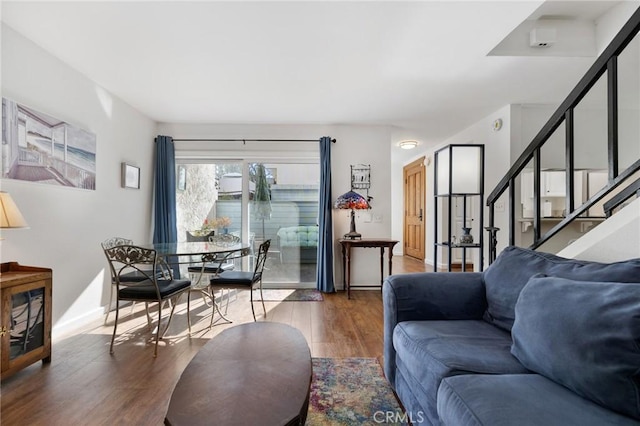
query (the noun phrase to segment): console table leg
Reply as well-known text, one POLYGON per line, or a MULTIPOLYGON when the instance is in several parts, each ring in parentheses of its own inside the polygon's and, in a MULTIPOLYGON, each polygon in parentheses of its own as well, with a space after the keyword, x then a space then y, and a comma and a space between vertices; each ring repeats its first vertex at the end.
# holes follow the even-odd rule
POLYGON ((346 281, 345 281, 348 299, 350 299, 350 278, 351 274, 350 255, 351 249, 349 246, 346 250, 346 281))
POLYGON ((384 279, 384 247, 380 247, 380 265, 381 287, 384 279))

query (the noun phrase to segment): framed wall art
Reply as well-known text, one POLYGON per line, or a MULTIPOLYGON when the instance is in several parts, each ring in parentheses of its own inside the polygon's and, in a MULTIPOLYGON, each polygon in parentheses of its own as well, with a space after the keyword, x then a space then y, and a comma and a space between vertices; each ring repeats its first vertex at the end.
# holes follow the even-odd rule
POLYGON ((6 98, 2 98, 2 174, 2 178, 13 179, 91 190, 95 190, 96 178, 96 135, 56 118, 6 98))
POLYGON ((123 162, 121 163, 122 179, 122 187, 125 188, 140 189, 140 168, 130 164, 123 162))

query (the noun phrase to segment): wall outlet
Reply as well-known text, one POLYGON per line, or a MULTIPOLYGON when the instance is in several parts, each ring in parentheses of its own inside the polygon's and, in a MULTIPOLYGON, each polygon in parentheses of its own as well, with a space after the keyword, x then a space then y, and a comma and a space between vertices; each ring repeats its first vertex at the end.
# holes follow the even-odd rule
POLYGON ((503 201, 497 201, 495 204, 495 211, 500 212, 504 212, 505 210, 505 202, 503 201))
POLYGON ((378 214, 374 214, 373 217, 373 222, 376 223, 381 223, 383 219, 383 216, 378 214))

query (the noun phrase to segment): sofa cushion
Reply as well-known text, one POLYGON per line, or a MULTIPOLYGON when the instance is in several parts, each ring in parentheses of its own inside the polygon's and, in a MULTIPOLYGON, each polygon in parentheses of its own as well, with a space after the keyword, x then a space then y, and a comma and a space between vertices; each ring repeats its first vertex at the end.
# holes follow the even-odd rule
POLYGON ((511 246, 504 249, 498 257, 483 274, 488 306, 484 316, 485 320, 508 331, 513 327, 515 305, 521 290, 532 276, 538 273, 576 280, 591 281, 640 282, 640 258, 626 261, 607 264, 563 258, 554 255, 511 246))
POLYGON ((513 341, 512 352, 526 367, 567 387, 580 395, 604 406, 640 420, 640 284, 630 283, 590 282, 575 281, 554 277, 534 277, 524 286, 516 305, 516 319, 512 331, 513 341))
POLYGON ((410 321, 400 322, 395 328, 393 334, 393 342, 396 352, 396 360, 398 367, 406 377, 406 381, 419 387, 413 391, 423 401, 429 416, 436 416, 436 402, 435 398, 440 381, 445 377, 459 374, 474 373, 506 374, 511 373, 524 373, 528 372, 510 352, 511 342, 510 334, 481 320, 462 320, 444 321, 410 321))
POLYGON ((523 375, 461 375, 444 379, 439 388, 437 396, 437 411, 443 425, 468 426, 486 425, 491 426, 557 426, 578 425, 582 426, 625 425, 639 425, 637 421, 604 408, 537 374, 523 375))
POLYGON ((279 237, 280 247, 317 247, 318 241, 318 226, 296 226, 292 227, 279 228, 277 235, 279 237))

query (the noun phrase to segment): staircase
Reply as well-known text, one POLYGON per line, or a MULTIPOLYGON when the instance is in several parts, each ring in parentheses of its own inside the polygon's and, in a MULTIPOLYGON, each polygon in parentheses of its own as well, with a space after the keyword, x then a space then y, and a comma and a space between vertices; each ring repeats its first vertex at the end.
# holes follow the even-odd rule
MULTIPOLYGON (((592 231, 598 230, 597 234, 592 234, 590 240, 600 236, 612 226, 613 212, 623 207, 628 216, 640 218, 640 200, 632 201, 640 195, 640 158, 624 158, 624 163, 628 164, 624 170, 620 170, 620 104, 618 59, 640 31, 640 8, 638 8, 616 36, 553 114, 487 198, 489 245, 489 263, 495 260, 499 239, 504 237, 495 226, 496 203, 503 194, 508 193, 507 203, 509 222, 507 232, 509 245, 516 245, 516 224, 521 213, 516 210, 516 196, 519 192, 523 172, 533 174, 533 206, 532 211, 533 242, 529 248, 536 249, 558 234, 568 225, 577 220, 584 220, 590 210, 603 201, 606 220, 592 231), (576 172, 581 171, 576 165, 576 125, 575 114, 576 108, 597 84, 601 77, 606 80, 607 102, 607 138, 601 142, 607 153, 607 183, 581 204, 576 203, 576 172), (562 171, 565 175, 565 216, 547 232, 542 232, 543 207, 541 190, 543 171, 542 150, 554 134, 564 124, 564 144, 565 164, 562 171)), ((570 253, 579 251, 583 243, 572 244, 561 253, 568 257, 570 253)), ((633 141, 623 141, 640 147, 640 139, 636 132, 633 141)), ((626 237, 640 240, 640 232, 626 237)), ((637 49, 640 45, 637 39, 630 49, 637 49)), ((637 220, 630 228, 640 227, 637 220)), ((640 120, 640 115, 635 119, 640 120)))

